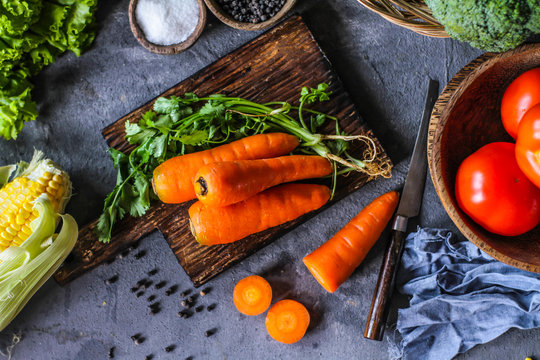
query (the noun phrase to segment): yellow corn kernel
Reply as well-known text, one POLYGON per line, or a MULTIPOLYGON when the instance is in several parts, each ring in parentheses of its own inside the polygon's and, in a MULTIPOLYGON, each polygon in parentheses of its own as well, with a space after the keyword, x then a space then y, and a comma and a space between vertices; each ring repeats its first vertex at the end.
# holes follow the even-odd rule
POLYGON ((18 246, 32 234, 30 223, 39 216, 39 212, 33 207, 35 199, 43 194, 47 194, 55 212, 63 211, 64 199, 71 194, 71 184, 68 176, 51 161, 43 158, 42 153, 37 153, 27 168, 17 177, 0 188, 0 251, 10 246, 18 246))
POLYGON ((53 187, 48 186, 45 190, 47 194, 52 195, 49 197, 54 198, 56 193, 56 189, 52 188, 53 187))
POLYGON ((30 235, 32 234, 32 229, 27 225, 29 224, 25 224, 22 228, 21 230, 22 232, 23 233, 29 236, 30 235))
POLYGON ((17 213, 16 220, 16 224, 21 225, 25 223, 26 219, 20 212, 18 215, 17 213))
POLYGON ((21 231, 22 225, 23 224, 17 224, 13 223, 8 226, 18 233, 19 232, 21 231))
POLYGON ((53 180, 52 180, 48 182, 49 187, 50 187, 56 190, 59 189, 60 185, 60 183, 53 180))
POLYGON ((30 214, 33 210, 33 204, 29 202, 27 202, 23 204, 23 209, 27 211, 30 214))
POLYGON ((11 241, 13 238, 14 237, 7 232, 8 231, 3 231, 0 235, 0 237, 6 240, 7 240, 11 241))

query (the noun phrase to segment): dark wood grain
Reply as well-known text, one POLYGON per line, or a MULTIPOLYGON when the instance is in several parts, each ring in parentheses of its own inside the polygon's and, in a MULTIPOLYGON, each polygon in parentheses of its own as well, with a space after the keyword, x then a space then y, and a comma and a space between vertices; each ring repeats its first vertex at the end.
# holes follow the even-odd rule
MULTIPOLYGON (((200 95, 223 93, 248 98, 262 103, 278 99, 296 103, 302 86, 314 86, 322 82, 331 83, 332 100, 317 107, 340 118, 340 124, 348 133, 373 135, 362 122, 345 90, 301 18, 296 16, 200 71, 159 96, 182 95, 186 92, 195 92, 200 95)), ((110 244, 100 244, 92 232, 95 222, 81 229, 79 238, 70 260, 54 276, 59 283, 65 283, 114 256, 120 251, 155 229, 161 230, 184 269, 195 285, 199 286, 226 269, 268 244, 315 214, 311 212, 296 220, 251 236, 232 244, 211 246, 202 246, 195 241, 189 230, 187 209, 191 203, 176 205, 155 204, 143 218, 128 218, 118 224, 110 244)), ((137 120, 152 107, 154 99, 104 129, 103 134, 109 145, 121 151, 130 151, 130 145, 124 141, 124 122, 137 120)), ((371 179, 364 174, 357 173, 344 177, 340 177, 334 202, 353 192, 371 179)), ((364 149, 360 142, 354 145, 352 151, 361 154, 364 149)), ((381 158, 387 159, 383 149, 377 141, 381 158)), ((325 132, 332 133, 335 125, 329 124, 325 132)))
POLYGON ((532 68, 540 66, 540 44, 531 44, 500 54, 485 54, 474 60, 457 73, 445 88, 435 105, 431 118, 428 136, 428 160, 431 176, 436 190, 446 211, 465 237, 491 256, 510 265, 533 272, 540 272, 540 226, 520 236, 508 237, 493 234, 480 227, 458 207, 454 190, 454 185, 458 167, 465 158, 486 144, 497 141, 513 142, 512 138, 505 132, 500 115, 500 105, 506 87, 520 74, 532 68))
POLYGON ((405 233, 397 230, 393 230, 385 252, 385 256, 382 263, 372 301, 364 334, 365 338, 381 341, 384 333, 389 307, 389 303, 392 297, 396 275, 400 260, 405 238, 405 233))

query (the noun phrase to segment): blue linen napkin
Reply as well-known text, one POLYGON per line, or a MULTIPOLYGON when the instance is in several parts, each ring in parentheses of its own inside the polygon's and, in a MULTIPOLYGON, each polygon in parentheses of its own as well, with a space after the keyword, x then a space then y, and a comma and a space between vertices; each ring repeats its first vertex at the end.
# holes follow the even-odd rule
POLYGON ((464 352, 478 344, 489 342, 513 327, 523 329, 540 327, 540 275, 515 268, 497 261, 480 250, 470 242, 459 238, 447 230, 418 228, 417 232, 409 234, 406 240, 397 282, 399 292, 412 297, 408 308, 400 309, 396 326, 403 339, 400 345, 403 360, 431 359, 444 360, 464 352))

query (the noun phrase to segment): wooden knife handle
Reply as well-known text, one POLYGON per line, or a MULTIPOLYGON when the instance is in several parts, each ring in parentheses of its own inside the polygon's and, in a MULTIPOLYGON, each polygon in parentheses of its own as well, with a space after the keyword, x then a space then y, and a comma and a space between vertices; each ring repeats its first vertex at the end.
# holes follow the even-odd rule
POLYGON ((395 277, 399 264, 405 236, 405 233, 397 230, 392 230, 391 238, 387 246, 386 252, 381 267, 376 287, 372 301, 369 315, 364 334, 364 338, 381 341, 383 337, 390 300, 394 287, 395 277))

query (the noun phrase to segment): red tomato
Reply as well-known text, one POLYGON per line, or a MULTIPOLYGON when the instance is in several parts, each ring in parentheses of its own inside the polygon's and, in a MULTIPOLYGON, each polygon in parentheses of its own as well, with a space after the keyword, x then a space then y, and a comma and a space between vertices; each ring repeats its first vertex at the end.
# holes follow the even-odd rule
POLYGON ((484 146, 464 160, 458 170, 456 181, 456 196, 459 207, 477 223, 489 231, 498 234, 508 236, 516 236, 533 229, 540 221, 540 189, 530 182, 517 165, 515 158, 515 145, 511 143, 495 142, 484 146))
POLYGON ((540 188, 540 104, 537 104, 528 111, 522 119, 519 126, 515 152, 517 162, 520 168, 528 178, 532 182, 538 187, 540 188))
POLYGON ((513 81, 508 87, 504 93, 501 105, 501 117, 506 131, 516 140, 519 123, 526 112, 532 107, 540 102, 540 67, 528 71, 522 74, 513 81))

